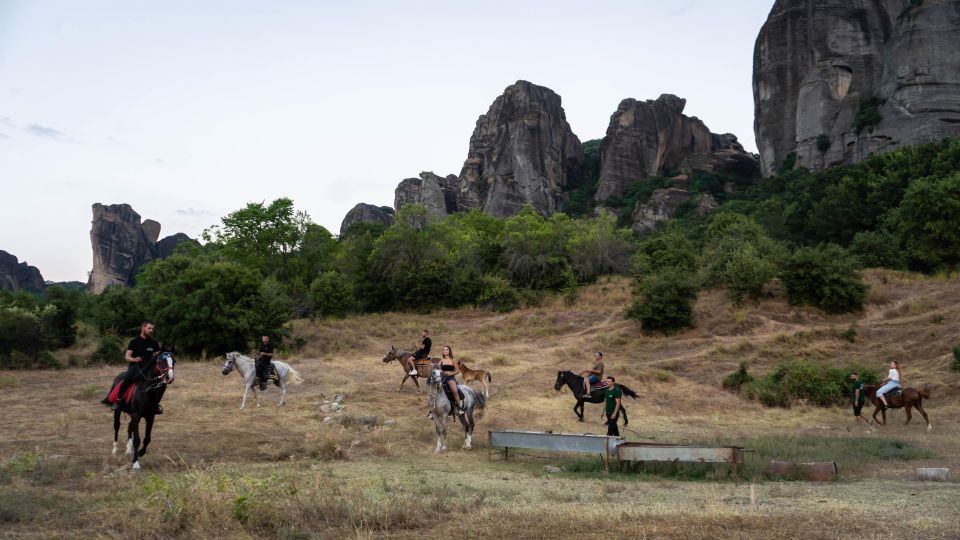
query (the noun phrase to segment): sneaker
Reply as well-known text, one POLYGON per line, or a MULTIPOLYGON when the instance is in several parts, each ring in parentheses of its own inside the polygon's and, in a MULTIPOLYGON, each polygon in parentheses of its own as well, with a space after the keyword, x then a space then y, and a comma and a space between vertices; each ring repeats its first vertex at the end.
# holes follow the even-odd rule
POLYGON ((419 373, 414 369, 407 374, 411 376, 415 376, 419 373))

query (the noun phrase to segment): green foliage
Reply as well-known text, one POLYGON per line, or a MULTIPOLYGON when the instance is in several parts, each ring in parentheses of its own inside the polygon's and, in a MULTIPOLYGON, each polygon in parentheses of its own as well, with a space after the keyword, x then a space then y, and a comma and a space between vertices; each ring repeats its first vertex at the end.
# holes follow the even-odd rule
POLYGON ((522 209, 518 215, 507 219, 503 233, 504 258, 513 283, 517 286, 538 289, 559 290, 567 285, 566 272, 570 271, 570 264, 565 247, 568 239, 574 235, 577 223, 563 214, 557 214, 548 219, 541 216, 529 206, 522 209))
POLYGON ((694 325, 693 307, 699 293, 699 283, 694 275, 679 268, 667 268, 645 277, 640 282, 633 303, 626 312, 627 317, 638 321, 644 331, 671 334, 694 325))
POLYGON ((138 330, 140 324, 146 317, 141 305, 135 295, 134 290, 121 286, 111 286, 98 295, 91 295, 87 300, 83 309, 85 318, 93 323, 100 334, 134 335, 138 330))
POLYGON ((886 101, 876 97, 869 98, 861 98, 858 110, 855 115, 852 126, 855 133, 860 134, 863 129, 872 127, 878 124, 882 121, 882 116, 880 112, 880 108, 886 101))
POLYGON ((520 307, 522 298, 520 293, 510 284, 509 280, 499 276, 487 274, 481 277, 481 284, 480 293, 477 300, 478 304, 483 307, 487 307, 498 312, 508 312, 520 307))
POLYGON ((618 228, 616 218, 605 212, 594 219, 578 223, 566 241, 566 250, 569 255, 571 269, 580 282, 591 282, 601 275, 624 274, 629 270, 631 257, 635 248, 632 234, 629 230, 618 228))
POLYGON ((321 273, 310 285, 310 298, 312 302, 312 314, 317 317, 331 317, 338 318, 343 317, 354 310, 356 305, 356 299, 354 295, 353 286, 348 277, 335 271, 321 273))
POLYGON ((124 359, 125 351, 125 344, 118 338, 109 334, 100 337, 96 351, 91 356, 90 360, 95 363, 99 363, 111 365, 121 365, 126 363, 124 359))
POLYGON ((840 247, 833 245, 805 248, 798 250, 785 262, 781 278, 787 290, 790 303, 796 305, 808 304, 818 307, 829 313, 841 313, 862 309, 868 287, 863 281, 856 267, 856 260, 840 247))
POLYGON ((601 163, 600 156, 601 139, 596 139, 582 143, 584 158, 577 171, 571 174, 565 187, 567 200, 563 208, 564 213, 570 216, 577 217, 587 216, 591 212, 594 205, 594 198, 599 184, 601 163))
POLYGON ((793 170, 796 164, 797 160, 797 156, 796 152, 790 152, 785 156, 783 161, 780 166, 779 173, 782 174, 793 170))
POLYGON ((639 244, 638 248, 631 261, 631 271, 634 276, 640 277, 669 268, 679 268, 692 272, 699 266, 697 258, 699 249, 696 243, 690 239, 687 233, 679 227, 668 225, 667 227, 648 236, 639 244))
POLYGON ((831 146, 830 136, 823 134, 817 136, 816 141, 816 146, 819 152, 824 153, 828 151, 831 146))
POLYGON ((794 402, 800 400, 813 405, 824 406, 843 404, 850 400, 851 392, 851 384, 849 378, 851 371, 859 371, 861 381, 865 384, 876 384, 878 378, 875 371, 854 366, 846 368, 827 365, 803 359, 793 359, 779 366, 764 377, 744 384, 742 388, 746 397, 759 401, 768 406, 788 407, 794 402))
POLYGON ((900 237, 883 229, 860 232, 854 236, 850 246, 850 254, 856 258, 861 268, 887 268, 897 270, 905 269, 907 265, 907 257, 902 245, 900 237))
POLYGON ((776 276, 785 250, 768 236, 760 225, 748 217, 733 213, 719 213, 714 216, 706 229, 705 236, 706 243, 701 260, 705 284, 712 286, 725 285, 730 296, 735 302, 740 303, 746 298, 756 300, 760 298, 763 286, 776 276))
POLYGON ((752 382, 754 379, 748 372, 748 363, 744 361, 739 364, 738 370, 728 375, 723 379, 722 384, 723 388, 735 392, 739 392, 742 387, 747 384, 752 382))
POLYGON ((57 348, 69 347, 76 341, 77 333, 76 322, 80 306, 83 300, 83 291, 71 290, 58 286, 50 286, 46 292, 46 304, 55 308, 47 317, 47 323, 55 338, 57 348))
POLYGON ((53 306, 29 309, 16 306, 0 306, 0 368, 21 368, 36 365, 48 365, 55 364, 50 357, 48 351, 57 347, 58 343, 57 335, 48 323, 57 309, 53 306))
POLYGON ((205 239, 211 240, 214 248, 222 250, 225 257, 242 265, 252 267, 268 275, 284 269, 292 253, 299 248, 307 231, 309 217, 305 212, 295 210, 291 198, 280 198, 267 205, 263 203, 251 203, 221 219, 222 225, 213 227, 204 232, 205 239))
POLYGON ((744 299, 759 300, 762 295, 764 285, 776 276, 778 269, 776 263, 768 257, 764 257, 754 245, 746 244, 731 253, 722 270, 722 281, 726 284, 729 296, 737 304, 742 303, 744 299))
POLYGON ((618 225, 622 226, 626 226, 630 224, 632 218, 632 214, 637 204, 648 201, 655 190, 671 187, 675 184, 671 178, 659 177, 647 177, 639 180, 627 186, 621 196, 616 196, 608 198, 605 203, 606 207, 614 208, 619 210, 618 219, 618 225))
POLYGON ((960 171, 947 176, 938 178, 923 178, 911 182, 895 215, 894 219, 900 236, 906 240, 906 246, 910 255, 930 268, 943 267, 955 268, 960 262, 960 171))
POLYGON ((952 352, 953 354, 953 358, 951 362, 950 367, 953 371, 957 371, 960 372, 960 346, 958 346, 953 348, 952 352))
POLYGON ((286 333, 282 325, 289 319, 290 303, 275 280, 266 280, 254 269, 238 263, 216 260, 206 257, 189 257, 185 255, 175 255, 167 259, 150 263, 140 274, 136 291, 138 299, 157 326, 157 338, 188 353, 220 354, 233 350, 242 350, 259 335, 266 334, 281 337, 286 333))

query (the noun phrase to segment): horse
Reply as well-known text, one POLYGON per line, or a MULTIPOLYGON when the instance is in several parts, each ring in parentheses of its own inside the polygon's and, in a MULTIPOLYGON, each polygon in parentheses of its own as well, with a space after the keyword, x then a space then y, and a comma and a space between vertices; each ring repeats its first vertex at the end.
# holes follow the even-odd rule
MULTIPOLYGON (((582 397, 584 388, 582 377, 569 371, 558 371, 557 379, 555 385, 555 390, 559 391, 563 385, 567 385, 571 390, 577 402, 573 409, 580 422, 584 422, 584 403, 603 403, 605 400, 604 389, 592 388, 589 399, 586 400, 582 397)), ((639 396, 633 391, 624 385, 618 383, 618 387, 620 388, 624 395, 635 399, 639 396)), ((621 403, 621 411, 624 421, 624 426, 628 425, 627 409, 621 403)))
MULTIPOLYGON (((256 375, 255 360, 237 352, 231 352, 226 354, 227 359, 221 372, 225 376, 235 369, 244 381, 244 390, 242 402, 240 407, 241 411, 245 406, 248 391, 252 390, 257 402, 257 407, 261 406, 260 399, 255 387, 256 375)), ((276 377, 273 381, 281 390, 278 406, 284 405, 287 386, 287 379, 292 376, 291 382, 296 385, 303 382, 300 373, 283 361, 272 360, 276 377)))
MULTIPOLYGON (((911 409, 915 407, 921 414, 926 422, 927 426, 927 432, 932 431, 932 426, 927 415, 922 406, 923 399, 930 399, 931 395, 931 390, 928 384, 921 389, 909 388, 902 388, 900 395, 891 397, 889 393, 884 395, 888 403, 888 407, 893 409, 904 408, 906 413, 906 420, 905 425, 909 424, 912 418, 911 409)), ((872 416, 874 421, 877 422, 877 414, 881 412, 882 420, 881 425, 886 425, 886 409, 876 395, 877 386, 871 385, 864 385, 864 391, 869 398, 875 409, 872 416)))
MULTIPOLYGON (((130 403, 126 401, 124 396, 118 396, 122 404, 114 412, 114 441, 111 455, 116 455, 118 448, 118 436, 120 428, 121 413, 125 412, 131 416, 127 431, 128 435, 126 454, 132 457, 132 470, 137 471, 141 469, 139 458, 145 454, 150 443, 155 416, 160 411, 159 406, 168 384, 174 383, 174 369, 175 359, 172 352, 162 348, 143 368, 144 378, 135 384, 130 403), (139 434, 139 425, 141 418, 146 421, 145 433, 142 446, 139 434)), ((121 372, 114 380, 110 390, 114 391, 124 376, 121 372)))
POLYGON ((480 381, 483 387, 483 393, 486 398, 489 398, 489 385, 492 381, 492 377, 488 371, 479 369, 475 370, 470 369, 462 362, 459 363, 463 382, 466 384, 472 381, 480 381))
POLYGON ((382 359, 383 363, 388 364, 393 361, 397 361, 403 370, 404 372, 404 376, 396 392, 401 392, 405 382, 408 378, 412 379, 417 389, 417 395, 421 394, 418 381, 418 375, 409 375, 409 369, 405 363, 406 358, 413 354, 412 352, 403 350, 399 351, 393 346, 391 346, 391 350, 386 353, 382 359))
MULTIPOLYGON (((437 453, 447 450, 446 437, 448 430, 448 420, 452 409, 452 405, 442 387, 442 374, 440 368, 433 368, 428 378, 429 394, 429 408, 432 414, 437 434, 437 445, 435 451, 437 453)), ((472 436, 475 425, 473 414, 474 408, 485 409, 485 396, 481 393, 477 393, 470 387, 464 384, 457 384, 458 388, 463 395, 464 409, 459 418, 465 430, 465 440, 463 448, 468 450, 472 449, 472 436)))

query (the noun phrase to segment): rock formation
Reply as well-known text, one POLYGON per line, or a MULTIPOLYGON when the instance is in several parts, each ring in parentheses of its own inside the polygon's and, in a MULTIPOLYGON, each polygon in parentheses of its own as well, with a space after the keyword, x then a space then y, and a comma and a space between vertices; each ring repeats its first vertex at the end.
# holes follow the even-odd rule
POLYGON ((348 227, 356 223, 361 222, 383 223, 388 226, 393 223, 393 215, 389 213, 381 207, 376 206, 364 203, 359 203, 347 213, 342 222, 340 229, 341 236, 348 227))
MULTIPOLYGON (((652 230, 658 225, 667 221, 673 217, 682 205, 690 201, 693 195, 685 189, 672 187, 655 190, 647 201, 637 203, 632 215, 633 224, 631 229, 636 233, 641 234, 652 230)), ((707 193, 698 196, 695 202, 694 211, 701 215, 705 215, 718 207, 718 203, 711 194, 707 193)))
POLYGON ((601 145, 601 178, 595 200, 602 203, 612 196, 620 196, 628 185, 639 179, 681 172, 687 173, 697 170, 714 170, 729 169, 748 177, 757 170, 756 158, 746 153, 733 134, 713 135, 700 119, 683 115, 686 101, 674 95, 664 94, 657 99, 643 102, 632 99, 624 99, 611 117, 606 135, 601 145))
POLYGON ((517 81, 495 100, 486 114, 479 117, 471 138, 467 157, 460 175, 457 197, 457 209, 464 210, 479 208, 484 212, 499 217, 514 216, 525 204, 531 204, 540 214, 549 215, 561 209, 563 188, 569 175, 584 158, 579 139, 573 133, 565 118, 560 96, 549 89, 524 81, 517 81))
POLYGON ((88 290, 98 294, 111 285, 133 286, 135 282, 135 277, 142 265, 153 260, 164 258, 172 254, 176 245, 182 242, 193 240, 181 233, 168 237, 158 241, 161 225, 157 222, 149 219, 142 222, 139 214, 128 204, 105 205, 97 203, 93 205, 93 221, 90 235, 93 251, 93 265, 88 284, 88 290))
POLYGON ((440 219, 457 211, 457 199, 458 177, 452 174, 444 178, 430 172, 421 172, 419 178, 409 178, 402 181, 395 190, 395 200, 394 207, 398 212, 402 205, 413 204, 420 204, 425 206, 428 219, 440 219))
POLYGON ((777 0, 757 39, 754 56, 755 131, 764 175, 776 174, 788 155, 795 152, 797 164, 817 171, 837 164, 857 162, 872 154, 905 145, 925 143, 960 133, 960 2, 953 0, 777 0))
POLYGON ((4 290, 12 292, 17 292, 22 290, 34 292, 40 292, 44 291, 46 287, 45 282, 40 272, 36 267, 30 266, 25 262, 20 262, 17 257, 5 251, 0 250, 0 290, 4 290))

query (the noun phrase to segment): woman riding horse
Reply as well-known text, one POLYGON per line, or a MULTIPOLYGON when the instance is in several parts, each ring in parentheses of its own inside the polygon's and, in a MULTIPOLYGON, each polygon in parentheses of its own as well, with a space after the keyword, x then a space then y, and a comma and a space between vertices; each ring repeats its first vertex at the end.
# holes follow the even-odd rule
POLYGON ((440 363, 440 367, 442 375, 442 383, 450 390, 450 394, 454 402, 454 413, 457 417, 463 413, 463 403, 459 396, 457 386, 456 375, 461 373, 459 363, 454 357, 452 349, 449 345, 442 346, 442 357, 440 363))

